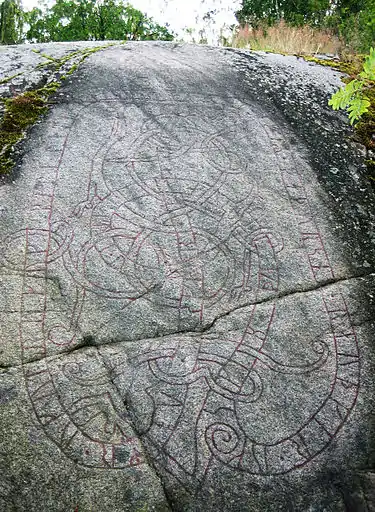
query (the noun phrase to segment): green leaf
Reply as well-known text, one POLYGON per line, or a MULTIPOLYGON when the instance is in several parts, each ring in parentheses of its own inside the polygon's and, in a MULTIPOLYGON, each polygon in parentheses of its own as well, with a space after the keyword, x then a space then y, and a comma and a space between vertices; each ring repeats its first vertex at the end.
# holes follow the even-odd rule
POLYGON ((354 80, 349 83, 343 88, 339 89, 335 94, 333 94, 328 103, 334 110, 343 109, 347 108, 350 103, 355 96, 361 90, 363 86, 363 82, 356 80, 354 80))
POLYGON ((349 119, 351 124, 354 124, 355 121, 359 120, 362 115, 367 112, 370 105, 370 101, 366 98, 355 97, 351 102, 348 108, 349 115, 349 119))
POLYGON ((363 66, 363 70, 360 74, 360 77, 369 80, 375 80, 375 48, 371 48, 369 54, 366 58, 363 66))
POLYGON ((346 92, 344 88, 342 88, 332 95, 328 102, 328 106, 332 106, 333 110, 337 110, 341 108, 345 108, 345 106, 347 103, 347 96, 346 92))

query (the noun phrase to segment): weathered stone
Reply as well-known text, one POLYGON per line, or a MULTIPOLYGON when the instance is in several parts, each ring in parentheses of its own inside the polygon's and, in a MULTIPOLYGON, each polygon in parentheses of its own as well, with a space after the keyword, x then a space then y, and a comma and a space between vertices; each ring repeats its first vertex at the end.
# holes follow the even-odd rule
MULTIPOLYGON (((6 511, 161 511, 368 510, 374 507, 373 375, 374 281, 375 276, 374 197, 365 175, 360 155, 350 143, 348 124, 327 106, 328 95, 340 84, 340 73, 293 58, 169 43, 128 43, 92 55, 61 88, 48 115, 30 133, 22 148, 22 163, 2 187, 0 312, 3 329, 0 341, 0 509, 6 511)), ((49 45, 47 54, 61 58, 70 46, 49 45)), ((25 70, 29 47, 16 48, 25 70)))

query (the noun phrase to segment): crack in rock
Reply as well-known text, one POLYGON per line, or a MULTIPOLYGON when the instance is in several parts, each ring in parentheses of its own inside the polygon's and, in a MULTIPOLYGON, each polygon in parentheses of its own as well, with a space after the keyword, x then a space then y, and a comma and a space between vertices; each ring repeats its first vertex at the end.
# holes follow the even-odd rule
POLYGON ((97 347, 97 354, 108 374, 109 381, 113 388, 118 398, 122 403, 124 407, 128 414, 127 419, 136 435, 142 449, 145 462, 150 469, 154 474, 158 480, 163 491, 166 503, 170 511, 173 512, 173 504, 169 497, 164 480, 153 461, 142 439, 142 436, 138 430, 132 418, 129 405, 126 401, 121 395, 121 391, 113 378, 113 371, 108 365, 103 355, 100 350, 100 347, 97 347))
POLYGON ((136 344, 142 342, 146 343, 154 340, 172 337, 173 336, 190 336, 190 341, 195 341, 200 335, 205 334, 214 328, 217 323, 222 319, 227 317, 234 313, 247 308, 258 305, 263 305, 294 296, 308 294, 331 287, 336 285, 369 278, 375 278, 375 271, 354 276, 328 280, 309 287, 301 289, 282 292, 271 297, 267 297, 258 301, 245 303, 235 307, 218 315, 209 323, 196 330, 187 329, 185 330, 177 330, 169 333, 133 339, 112 339, 107 342, 96 343, 95 337, 89 334, 82 337, 82 342, 71 348, 55 354, 28 360, 18 364, 10 365, 0 365, 0 370, 4 370, 38 362, 46 359, 52 361, 70 354, 90 348, 96 348, 104 346, 114 346, 120 344, 136 344))

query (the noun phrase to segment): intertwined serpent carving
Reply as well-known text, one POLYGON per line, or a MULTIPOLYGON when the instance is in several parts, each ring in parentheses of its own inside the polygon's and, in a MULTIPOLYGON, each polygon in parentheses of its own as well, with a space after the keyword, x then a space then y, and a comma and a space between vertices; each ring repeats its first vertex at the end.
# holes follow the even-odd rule
POLYGON ((108 112, 108 123, 95 129, 93 146, 87 149, 86 168, 78 169, 81 200, 70 194, 65 180, 75 180, 71 165, 80 140, 81 120, 94 116, 98 103, 84 107, 67 125, 55 167, 48 168, 34 194, 27 226, 5 240, 5 259, 8 266, 22 269, 24 280, 21 302, 20 338, 24 362, 37 358, 37 363, 23 367, 31 404, 45 432, 67 455, 85 466, 120 468, 143 462, 141 437, 157 462, 181 481, 202 482, 210 467, 219 462, 238 471, 264 475, 285 473, 308 463, 330 443, 347 419, 356 401, 359 388, 358 344, 344 297, 338 292, 322 292, 314 313, 324 319, 329 334, 307 342, 305 359, 290 361, 272 349, 279 301, 271 299, 280 292, 280 258, 288 241, 273 223, 272 204, 255 170, 257 152, 267 153, 290 209, 290 225, 295 227, 301 240, 300 251, 314 284, 335 278, 297 166, 291 165, 294 153, 269 120, 258 122, 250 107, 224 108, 222 132, 213 131, 218 110, 205 107, 199 117, 158 102, 151 114, 139 106, 102 102, 108 112), (151 340, 125 352, 123 364, 105 358, 106 350, 88 351, 70 360, 49 361, 51 347, 69 349, 79 344, 84 322, 95 320, 95 313, 107 304, 116 305, 107 316, 100 315, 91 330, 99 333, 137 313, 146 322, 157 312, 172 322, 168 329, 158 326, 143 335, 151 340), (68 288, 71 297, 62 323, 53 309, 48 285, 50 272, 57 273, 68 288), (267 407, 280 412, 280 425, 271 425, 267 434, 261 433, 260 423, 267 418, 267 407), (289 385, 307 410, 296 419, 291 418, 296 405, 287 403, 289 385), (323 379, 322 387, 305 404, 303 382, 313 383, 323 379), (220 334, 220 320, 234 316, 239 324, 220 334), (25 249, 21 256, 8 256, 23 239, 25 249), (247 155, 238 155, 238 143, 252 145, 247 155))

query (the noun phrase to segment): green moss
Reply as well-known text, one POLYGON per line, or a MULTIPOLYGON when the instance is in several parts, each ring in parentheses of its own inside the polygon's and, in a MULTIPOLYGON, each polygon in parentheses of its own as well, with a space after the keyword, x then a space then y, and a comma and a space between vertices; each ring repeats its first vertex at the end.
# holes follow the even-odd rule
MULTIPOLYGON (((56 77, 63 66, 69 66, 69 62, 74 61, 63 76, 59 77, 58 81, 50 82, 45 86, 35 90, 21 94, 12 98, 0 99, 5 104, 5 112, 2 120, 0 123, 0 175, 8 174, 13 169, 14 163, 12 156, 16 144, 24 138, 27 130, 30 127, 44 114, 48 111, 49 104, 48 100, 61 86, 63 81, 74 73, 88 56, 109 47, 120 43, 109 43, 109 44, 78 50, 70 53, 60 59, 56 59, 36 49, 32 49, 33 52, 41 55, 48 62, 43 62, 37 65, 35 69, 51 69, 56 77)), ((7 77, 0 82, 0 85, 9 82, 14 78, 23 73, 19 73, 15 75, 7 77)))
POLYGON ((70 76, 71 75, 78 69, 79 65, 78 62, 77 64, 73 64, 69 71, 66 74, 66 76, 70 76))
POLYGON ((375 115, 371 116, 372 115, 367 115, 363 117, 363 120, 358 123, 356 127, 356 140, 366 146, 366 148, 370 150, 375 151, 375 142, 374 138, 375 132, 375 115))
POLYGON ((5 105, 5 112, 0 127, 0 173, 3 174, 9 172, 13 166, 13 162, 11 157, 15 144, 23 138, 27 128, 35 123, 42 114, 47 111, 45 95, 36 91, 31 91, 9 99, 2 100, 5 105))
MULTIPOLYGON (((372 154, 375 154, 375 100, 372 100, 371 104, 372 108, 370 110, 356 126, 355 129, 355 139, 366 147, 366 149, 372 151, 372 154)), ((367 168, 369 178, 375 186, 375 158, 370 158, 365 161, 367 168)))
POLYGON ((367 166, 368 175, 367 175, 368 177, 375 186, 375 161, 371 159, 372 160, 366 160, 365 162, 367 166))
POLYGON ((147 503, 145 503, 141 508, 137 508, 135 512, 147 512, 149 511, 149 507, 147 503))
MULTIPOLYGON (((354 139, 362 144, 375 155, 375 82, 371 82, 373 83, 372 87, 369 87, 365 92, 366 97, 370 100, 370 106, 368 111, 355 126, 355 132, 354 139)), ((365 161, 367 166, 368 176, 375 186, 375 158, 370 158, 365 161)))
POLYGON ((41 56, 46 59, 53 62, 59 62, 59 59, 57 59, 45 53, 40 53, 41 56))
POLYGON ((59 82, 50 82, 45 86, 39 89, 38 90, 39 93, 47 98, 52 94, 53 94, 61 87, 61 83, 59 82))
POLYGON ((23 72, 22 72, 9 76, 1 80, 0 81, 0 85, 2 85, 9 82, 15 78, 23 74, 23 72))
POLYGON ((0 174, 6 174, 10 172, 14 164, 12 157, 15 145, 24 138, 26 132, 29 127, 35 124, 40 117, 48 111, 48 98, 57 91, 61 84, 58 82, 52 82, 34 91, 26 92, 12 98, 7 98, 1 100, 5 107, 4 115, 0 125, 0 174))
POLYGON ((355 75, 359 73, 362 67, 364 56, 358 54, 357 58, 351 61, 337 61, 325 59, 320 59, 312 56, 302 55, 298 55, 307 61, 315 63, 323 66, 330 67, 337 70, 350 75, 355 75))

